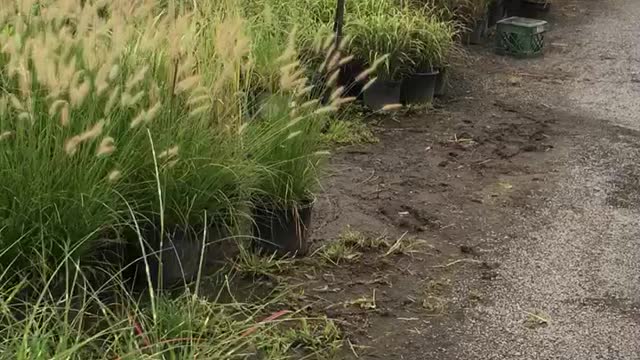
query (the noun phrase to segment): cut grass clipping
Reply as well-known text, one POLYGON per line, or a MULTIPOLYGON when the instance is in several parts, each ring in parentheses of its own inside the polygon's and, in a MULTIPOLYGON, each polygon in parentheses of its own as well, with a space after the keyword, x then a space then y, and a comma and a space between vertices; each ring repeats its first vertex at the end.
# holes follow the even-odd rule
POLYGON ((378 139, 367 125, 360 121, 333 120, 329 122, 329 126, 324 135, 324 140, 331 144, 342 145, 352 145, 378 143, 378 139))
POLYGON ((362 256, 364 252, 371 251, 384 251, 379 255, 385 257, 397 254, 410 254, 418 251, 415 249, 425 241, 405 236, 406 233, 395 240, 390 242, 385 236, 372 237, 360 232, 347 227, 338 238, 332 241, 318 250, 318 252, 323 259, 332 264, 339 265, 342 263, 356 260, 362 256))

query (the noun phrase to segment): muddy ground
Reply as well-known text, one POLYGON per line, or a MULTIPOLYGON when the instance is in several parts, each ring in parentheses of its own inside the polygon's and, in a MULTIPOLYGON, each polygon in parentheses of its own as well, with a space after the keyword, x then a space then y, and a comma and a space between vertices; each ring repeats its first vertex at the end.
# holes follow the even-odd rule
POLYGON ((386 241, 415 244, 401 254, 368 249, 356 258, 342 261, 339 267, 314 268, 297 279, 305 290, 299 302, 338 321, 348 339, 341 358, 397 359, 640 359, 640 246, 637 235, 639 172, 638 161, 640 120, 640 48, 636 39, 640 31, 640 3, 635 0, 557 0, 549 17, 552 28, 547 38, 545 57, 521 61, 492 54, 491 39, 486 45, 469 48, 469 63, 455 68, 450 95, 437 102, 432 110, 408 110, 370 119, 380 143, 340 149, 335 155, 316 210, 314 237, 316 248, 329 244, 348 228, 376 238, 384 235, 386 241))

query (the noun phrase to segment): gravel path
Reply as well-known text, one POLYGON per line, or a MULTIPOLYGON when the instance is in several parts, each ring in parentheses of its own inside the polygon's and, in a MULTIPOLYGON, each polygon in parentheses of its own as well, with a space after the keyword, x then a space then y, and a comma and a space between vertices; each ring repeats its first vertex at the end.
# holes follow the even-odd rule
POLYGON ((544 206, 522 215, 520 223, 512 232, 520 236, 510 241, 494 260, 499 261, 498 276, 487 291, 490 303, 470 309, 456 357, 460 359, 640 359, 640 195, 640 134, 640 125, 640 0, 584 0, 585 6, 592 8, 591 21, 570 29, 558 39, 572 44, 568 52, 552 55, 540 60, 540 67, 577 74, 574 79, 548 90, 557 97, 548 101, 565 104, 571 116, 583 120, 573 131, 575 137, 563 140, 556 150, 561 154, 557 172, 548 176, 554 181, 553 190, 543 195, 544 206))

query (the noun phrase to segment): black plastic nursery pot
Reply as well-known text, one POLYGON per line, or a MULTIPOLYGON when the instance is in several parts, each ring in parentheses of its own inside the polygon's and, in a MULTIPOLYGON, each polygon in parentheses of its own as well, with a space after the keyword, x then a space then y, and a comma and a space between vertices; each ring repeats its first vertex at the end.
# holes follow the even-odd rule
POLYGON ((506 12, 504 0, 495 0, 491 2, 488 11, 488 27, 493 27, 498 21, 506 17, 506 12))
POLYGON ((522 14, 523 4, 523 0, 504 0, 504 8, 505 6, 506 17, 517 16, 521 16, 522 14))
POLYGON ((401 81, 383 80, 378 79, 363 92, 363 100, 366 106, 367 106, 373 110, 381 110, 384 106, 394 104, 399 104, 401 99, 401 91, 402 83, 401 81))
POLYGON ((354 97, 362 99, 363 95, 362 92, 364 85, 364 81, 356 81, 357 77, 364 72, 367 68, 363 62, 354 59, 350 62, 344 65, 340 68, 340 72, 338 76, 338 85, 342 86, 346 89, 343 96, 350 97, 354 97))
POLYGON ((443 68, 439 68, 439 71, 436 77, 436 80, 434 94, 435 97, 441 97, 445 95, 449 79, 449 69, 445 67, 441 67, 443 68))
POLYGON ((161 241, 159 227, 150 226, 143 234, 146 243, 144 254, 138 246, 133 246, 136 257, 132 265, 135 272, 133 276, 137 284, 148 284, 148 280, 146 268, 148 264, 149 271, 148 275, 154 288, 168 289, 191 282, 196 279, 198 273, 209 274, 220 268, 228 258, 232 257, 237 250, 235 242, 230 240, 228 231, 222 227, 209 226, 206 230, 206 238, 205 235, 204 226, 195 227, 179 226, 167 226, 161 241))
POLYGON ((308 233, 312 218, 312 212, 314 201, 307 201, 300 205, 295 207, 282 208, 277 206, 257 205, 254 210, 254 236, 256 240, 256 246, 260 251, 271 254, 276 253, 280 255, 299 256, 303 256, 307 254, 309 246, 308 241, 308 233))
POLYGON ((432 101, 435 93, 439 70, 433 70, 426 72, 413 74, 403 79, 401 90, 401 101, 405 104, 424 104, 432 101))
POLYGON ((482 44, 487 36, 488 30, 488 20, 486 16, 477 20, 474 27, 472 32, 471 32, 469 40, 470 44, 479 45, 477 44, 482 44))
POLYGON ((515 16, 536 19, 544 18, 549 12, 551 8, 551 1, 547 0, 504 0, 506 12, 508 17, 515 16))
POLYGON ((545 17, 549 12, 551 7, 551 3, 547 0, 523 0, 521 6, 520 15, 518 16, 529 18, 537 19, 541 19, 545 17))

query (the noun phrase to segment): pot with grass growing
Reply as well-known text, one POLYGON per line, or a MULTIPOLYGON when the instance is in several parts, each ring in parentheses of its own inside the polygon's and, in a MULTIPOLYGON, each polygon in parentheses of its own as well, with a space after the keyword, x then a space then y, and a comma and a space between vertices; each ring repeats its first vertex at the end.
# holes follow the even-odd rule
POLYGON ((492 0, 466 0, 460 7, 458 16, 462 19, 460 21, 464 24, 465 30, 462 39, 463 43, 468 45, 471 44, 475 45, 482 44, 487 36, 491 18, 490 7, 492 0))
POLYGON ((348 46, 349 53, 354 55, 358 59, 368 64, 369 68, 363 73, 370 76, 361 76, 360 81, 367 83, 363 90, 363 101, 370 109, 379 110, 388 105, 400 103, 402 77, 407 73, 411 60, 408 56, 408 50, 410 46, 410 40, 407 30, 409 26, 406 21, 406 14, 395 10, 392 14, 381 13, 361 14, 345 24, 345 33, 351 37, 348 46))
POLYGON ((294 96, 275 94, 270 101, 271 111, 260 118, 252 120, 246 130, 246 144, 256 167, 252 214, 254 247, 264 253, 294 256, 304 256, 308 249, 308 236, 314 202, 314 191, 318 185, 318 174, 326 154, 321 151, 322 142, 323 112, 331 110, 332 105, 317 108, 317 101, 311 100, 305 101, 294 96))
POLYGON ((454 29, 451 23, 443 22, 438 19, 427 14, 417 14, 418 16, 408 23, 412 25, 408 30, 410 45, 405 51, 411 60, 408 73, 403 80, 401 99, 404 104, 424 104, 432 101, 439 84, 441 88, 443 79, 439 76, 453 43, 454 29))
POLYGON ((232 241, 227 228, 218 226, 208 226, 170 225, 163 231, 153 224, 149 224, 143 235, 144 252, 140 246, 131 246, 127 252, 130 257, 135 254, 135 258, 131 259, 130 271, 135 283, 143 288, 148 286, 149 280, 155 289, 168 289, 190 283, 200 276, 206 276, 222 268, 226 260, 233 257, 237 250, 236 243, 232 241), (147 265, 149 270, 147 274, 147 265))
POLYGON ((522 16, 523 14, 523 6, 524 0, 504 0, 505 13, 506 17, 518 16, 522 16))
POLYGON ((504 0, 493 0, 490 4, 488 10, 488 26, 491 27, 495 26, 498 21, 504 19, 506 11, 505 6, 504 0))
POLYGON ((254 235, 258 243, 260 249, 269 254, 278 253, 284 255, 303 256, 307 254, 308 250, 308 230, 311 224, 314 200, 307 200, 302 202, 293 204, 286 206, 280 206, 273 204, 256 204, 254 210, 253 218, 254 222, 254 235))
POLYGON ((435 86, 434 95, 436 97, 441 97, 447 94, 446 93, 449 81, 449 67, 443 66, 438 69, 439 71, 436 78, 436 82, 435 86))
POLYGON ((520 16, 528 18, 537 19, 543 19, 550 12, 551 4, 551 0, 522 0, 520 16))
POLYGON ((483 43, 485 38, 487 37, 488 29, 488 18, 484 16, 475 20, 470 30, 467 34, 467 44, 475 45, 479 45, 483 43))
POLYGON ((417 72, 406 77, 402 82, 401 97, 402 103, 407 104, 418 104, 431 102, 434 97, 439 70, 435 69, 429 69, 422 72, 417 72))
POLYGON ((402 82, 397 80, 392 80, 376 79, 367 86, 363 93, 363 101, 371 110, 383 110, 386 106, 401 103, 402 82))

